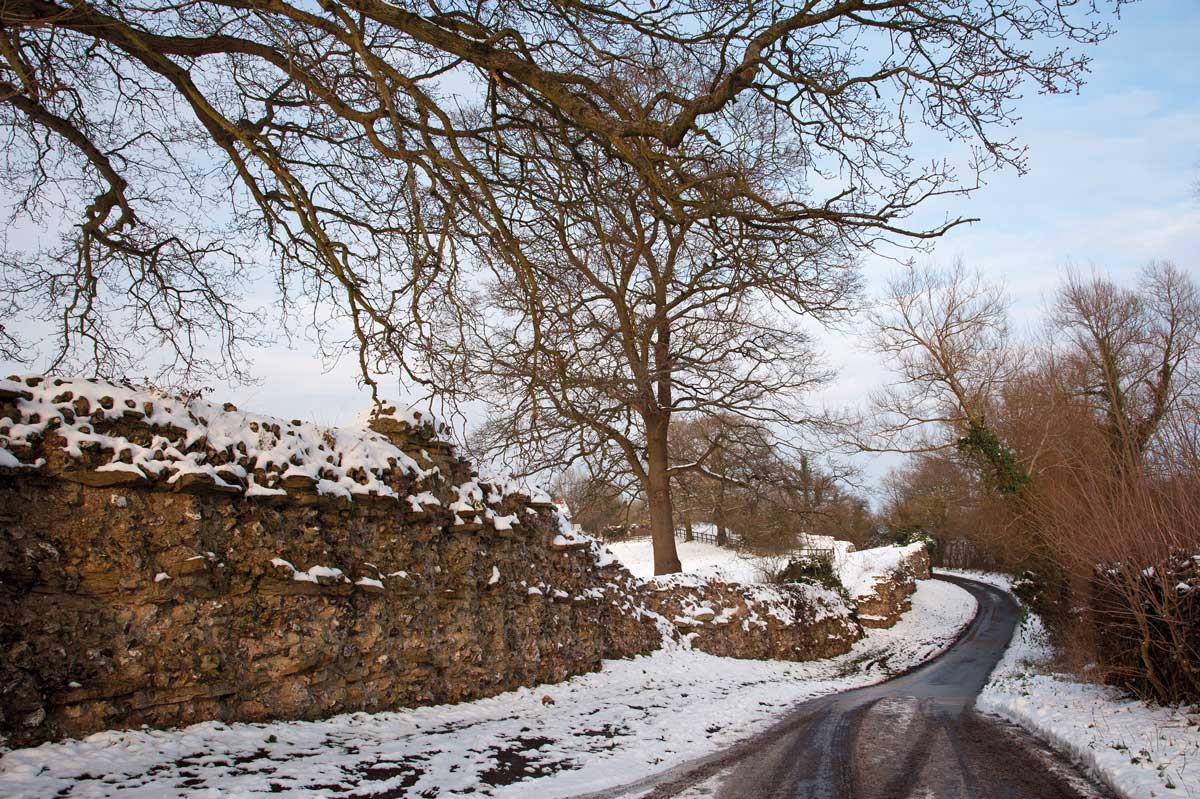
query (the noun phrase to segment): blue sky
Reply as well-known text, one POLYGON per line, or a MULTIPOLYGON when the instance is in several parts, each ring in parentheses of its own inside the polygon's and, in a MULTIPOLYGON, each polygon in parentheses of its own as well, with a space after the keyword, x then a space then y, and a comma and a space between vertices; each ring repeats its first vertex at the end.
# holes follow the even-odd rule
MULTIPOLYGON (((1013 131, 1030 149, 1028 174, 995 173, 972 198, 929 210, 981 218, 970 227, 956 229, 938 242, 926 260, 945 264, 959 257, 1006 284, 1015 302, 1013 312, 1019 326, 1034 326, 1067 265, 1110 272, 1119 280, 1133 281, 1139 268, 1152 259, 1170 259, 1200 279, 1200 0, 1144 0, 1123 10, 1115 36, 1089 51, 1094 58, 1089 81, 1078 95, 1026 96, 1017 107, 1021 121, 1013 131)), ((254 371, 262 382, 251 386, 214 386, 214 396, 248 409, 328 424, 346 423, 367 405, 369 393, 356 387, 356 365, 349 359, 326 372, 308 343, 299 338, 295 349, 276 348, 257 354, 254 371)), ((842 332, 822 336, 830 363, 841 369, 841 377, 815 401, 837 407, 854 404, 886 378, 886 370, 873 354, 861 350, 861 332, 852 325, 842 332)), ((868 258, 863 267, 869 289, 876 289, 895 266, 882 258, 868 258)), ((870 480, 877 477, 897 460, 863 458, 858 462, 870 480)))

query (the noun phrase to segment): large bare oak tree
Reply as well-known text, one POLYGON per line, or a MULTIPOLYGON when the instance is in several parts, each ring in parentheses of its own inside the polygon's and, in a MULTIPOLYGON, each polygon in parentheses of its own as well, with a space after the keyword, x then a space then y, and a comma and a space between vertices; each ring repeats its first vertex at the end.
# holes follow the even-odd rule
MULTIPOLYGON (((773 202, 799 165, 756 125, 735 132, 742 166, 729 177, 744 188, 708 197, 683 189, 683 203, 668 203, 633 170, 578 141, 561 145, 550 139, 527 143, 517 151, 541 151, 538 161, 516 159, 507 180, 492 181, 497 196, 512 197, 514 235, 521 236, 520 263, 503 243, 484 251, 494 268, 495 280, 480 299, 491 302, 479 320, 481 334, 466 347, 462 380, 480 382, 479 392, 495 411, 484 435, 496 450, 519 450, 537 470, 585 459, 594 462, 620 461, 648 501, 658 572, 677 571, 670 483, 680 472, 702 470, 716 445, 685 463, 673 462, 669 448, 673 419, 716 417, 749 426, 797 420, 797 395, 825 378, 799 320, 825 318, 845 310, 855 287, 852 252, 842 229, 819 214, 783 222, 764 217, 762 204, 773 202)), ((669 155, 684 173, 699 173, 712 153, 685 145, 669 155)))

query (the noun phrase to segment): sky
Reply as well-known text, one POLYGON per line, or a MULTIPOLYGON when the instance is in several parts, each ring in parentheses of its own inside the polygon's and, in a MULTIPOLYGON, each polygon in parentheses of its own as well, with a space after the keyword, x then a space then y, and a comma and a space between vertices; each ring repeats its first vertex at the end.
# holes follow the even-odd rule
MULTIPOLYGON (((1019 103, 1016 135, 1030 148, 1027 174, 993 173, 985 186, 968 199, 955 198, 946 211, 981 221, 951 231, 918 261, 945 266, 959 258, 1008 290, 1015 333, 1035 333, 1066 269, 1105 273, 1127 285, 1136 282, 1139 270, 1152 260, 1169 260, 1200 281, 1200 3, 1195 0, 1148 0, 1123 9, 1114 37, 1091 49, 1091 76, 1078 95, 1028 95, 1019 103)), ((886 366, 865 347, 862 323, 823 337, 829 359, 839 370, 839 378, 820 399, 834 409, 861 404, 866 394, 889 378, 886 366)), ((869 485, 903 460, 902 456, 859 456, 855 460, 869 485)), ((879 257, 863 264, 868 293, 877 293, 896 265, 879 257)))
MULTIPOLYGON (((1088 50, 1093 58, 1090 79, 1077 95, 1026 95, 1017 106, 1021 121, 1013 131, 1029 149, 1028 173, 994 173, 974 196, 927 210, 980 218, 979 222, 952 230, 920 260, 945 265, 959 258, 1005 284, 1012 298, 1016 327, 1034 328, 1066 267, 1107 272, 1121 282, 1133 283, 1139 269, 1151 260, 1168 259, 1200 280, 1200 34, 1200 0, 1145 0, 1122 10, 1115 36, 1088 50)), ((355 365, 350 358, 329 369, 313 356, 314 347, 298 338, 293 349, 277 345, 254 356, 255 385, 213 385, 213 399, 235 402, 240 408, 332 425, 347 423, 367 407, 370 392, 357 386, 355 365)), ((813 403, 836 408, 860 404, 867 393, 887 379, 887 368, 863 346, 863 325, 859 322, 819 335, 828 361, 840 375, 813 403)), ((868 293, 876 292, 896 266, 883 258, 870 257, 863 264, 868 293)), ((895 456, 857 457, 867 485, 899 462, 895 456)), ((9 372, 27 369, 0 363, 9 372)))

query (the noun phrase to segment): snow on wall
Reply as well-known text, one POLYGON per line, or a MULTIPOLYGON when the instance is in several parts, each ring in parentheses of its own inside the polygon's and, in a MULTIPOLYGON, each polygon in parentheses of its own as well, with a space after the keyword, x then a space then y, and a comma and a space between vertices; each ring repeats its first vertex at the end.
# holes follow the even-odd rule
POLYGON ((844 652, 863 635, 851 608, 842 596, 821 586, 799 583, 773 585, 732 583, 709 579, 697 574, 683 573, 656 577, 646 582, 642 594, 647 604, 675 625, 690 646, 712 654, 745 658, 770 658, 801 661, 833 656, 844 652))
MULTIPOLYGON (((172 396, 161 391, 101 380, 30 375, 0 379, 0 400, 11 400, 16 413, 0 418, 0 468, 45 469, 48 459, 38 454, 56 446, 67 460, 84 461, 96 473, 122 473, 128 483, 144 481, 174 488, 183 481, 210 486, 217 491, 259 497, 285 496, 289 487, 300 487, 334 497, 378 496, 406 501, 413 513, 440 502, 424 485, 441 474, 426 450, 406 451, 372 429, 328 428, 310 423, 239 411, 234 406, 172 396), (395 487, 400 484, 413 488, 402 495, 395 487)), ((454 488, 457 495, 456 512, 473 512, 507 530, 517 519, 495 513, 490 508, 512 495, 531 497, 534 502, 550 502, 543 492, 505 480, 470 481, 454 488)), ((443 438, 450 429, 427 412, 380 403, 359 419, 365 426, 382 420, 417 440, 453 452, 443 438)), ((106 484, 118 484, 115 474, 106 484)))
POLYGON ((41 465, 20 458, 41 439, 56 436, 66 456, 79 460, 87 449, 108 455, 108 461, 95 467, 97 471, 124 471, 172 485, 185 475, 204 474, 217 486, 254 496, 286 493, 277 484, 290 477, 309 477, 319 494, 397 496, 383 479, 388 473, 403 472, 420 479, 430 476, 431 462, 424 467, 381 435, 370 431, 330 428, 238 411, 231 405, 219 406, 197 399, 187 400, 130 385, 94 380, 29 376, 18 380, 0 379, 0 394, 16 397, 17 416, 0 419, 0 449, 3 462, 15 459, 35 468, 41 465), (126 435, 101 432, 106 425, 127 421, 149 430, 149 438, 143 444, 126 435))

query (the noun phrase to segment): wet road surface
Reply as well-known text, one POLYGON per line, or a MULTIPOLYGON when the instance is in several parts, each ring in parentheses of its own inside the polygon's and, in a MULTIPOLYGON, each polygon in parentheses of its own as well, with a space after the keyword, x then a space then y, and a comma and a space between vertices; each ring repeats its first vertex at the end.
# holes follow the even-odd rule
POLYGON ((726 751, 682 766, 656 778, 602 796, 695 799, 871 799, 1075 799, 1113 796, 1017 727, 973 710, 975 699, 1011 639, 1020 612, 1010 596, 997 589, 972 581, 940 576, 970 592, 979 601, 979 614, 962 636, 944 655, 905 675, 881 684, 804 702, 773 728, 726 751))

